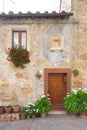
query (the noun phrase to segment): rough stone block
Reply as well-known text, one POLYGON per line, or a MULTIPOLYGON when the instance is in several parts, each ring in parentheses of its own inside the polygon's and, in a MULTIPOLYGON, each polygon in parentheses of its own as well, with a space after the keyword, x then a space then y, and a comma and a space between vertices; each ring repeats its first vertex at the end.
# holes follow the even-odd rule
POLYGON ((19 114, 20 113, 16 113, 14 114, 13 112, 12 117, 12 121, 17 120, 19 120, 20 119, 19 114))
POLYGON ((0 121, 11 121, 12 119, 12 115, 10 114, 3 114, 1 115, 0 116, 0 121))

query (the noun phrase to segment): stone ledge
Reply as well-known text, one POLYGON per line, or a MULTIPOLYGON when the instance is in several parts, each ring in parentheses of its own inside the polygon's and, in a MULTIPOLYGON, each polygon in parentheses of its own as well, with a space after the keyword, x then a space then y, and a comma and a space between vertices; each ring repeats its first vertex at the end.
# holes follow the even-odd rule
POLYGON ((19 120, 20 119, 19 114, 20 113, 14 113, 16 114, 12 113, 13 114, 10 113, 8 114, 4 114, 0 115, 0 122, 3 121, 10 121, 19 120))

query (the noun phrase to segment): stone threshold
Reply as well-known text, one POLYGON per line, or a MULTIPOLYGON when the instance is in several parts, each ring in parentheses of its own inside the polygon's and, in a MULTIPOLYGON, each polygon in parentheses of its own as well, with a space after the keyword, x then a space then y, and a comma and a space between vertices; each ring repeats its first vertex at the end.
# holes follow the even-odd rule
POLYGON ((67 112, 66 111, 62 111, 58 110, 54 111, 53 110, 48 113, 49 114, 56 114, 60 115, 63 114, 67 114, 67 112))

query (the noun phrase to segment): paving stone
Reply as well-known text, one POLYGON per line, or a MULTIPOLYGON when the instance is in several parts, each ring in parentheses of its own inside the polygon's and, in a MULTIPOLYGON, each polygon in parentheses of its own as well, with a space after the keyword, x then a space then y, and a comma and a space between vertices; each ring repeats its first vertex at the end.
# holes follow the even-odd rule
POLYGON ((69 115, 60 115, 56 114, 58 115, 49 114, 46 118, 41 118, 41 117, 33 119, 31 118, 32 119, 21 120, 11 121, 5 122, 7 121, 3 122, 0 122, 0 130, 87 130, 87 117, 82 118, 80 117, 73 117, 69 115))

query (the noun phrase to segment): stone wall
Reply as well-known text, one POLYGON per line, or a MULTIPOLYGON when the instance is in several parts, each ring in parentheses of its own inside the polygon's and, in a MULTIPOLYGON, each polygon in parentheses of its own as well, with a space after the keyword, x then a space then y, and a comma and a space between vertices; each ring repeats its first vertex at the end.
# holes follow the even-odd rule
POLYGON ((19 20, 21 19, 9 20, 0 20, 0 104, 3 105, 13 105, 18 104, 22 105, 26 104, 35 100, 44 93, 44 68, 71 68, 71 70, 73 66, 77 67, 80 71, 78 76, 76 77, 72 75, 72 88, 82 88, 87 87, 87 25, 87 4, 86 0, 73 0, 72 3, 72 10, 74 14, 74 16, 67 20, 61 19, 63 20, 55 19, 33 19, 35 20, 29 19, 25 19, 19 20), (13 29, 26 29, 27 31, 27 48, 30 52, 31 57, 30 55, 31 62, 26 65, 26 68, 22 69, 18 68, 15 68, 11 63, 6 60, 7 54, 7 50, 11 45, 11 39, 12 35, 11 34, 13 29), (49 55, 53 56, 50 52, 50 41, 52 37, 58 37, 62 36, 64 40, 64 54, 66 57, 63 63, 57 64, 56 61, 57 60, 55 57, 55 62, 54 60, 49 58, 49 55), (41 78, 37 78, 36 75, 38 71, 41 75, 41 78))
POLYGON ((72 6, 74 14, 73 18, 74 30, 74 35, 73 40, 74 38, 73 47, 73 66, 79 67, 78 68, 80 71, 79 76, 75 78, 74 76, 73 79, 72 86, 75 87, 79 88, 79 87, 83 88, 86 87, 87 89, 87 1, 85 0, 73 0, 73 8, 72 6))
POLYGON ((6 20, 0 21, 0 69, 1 67, 0 72, 1 76, 0 77, 0 98, 1 102, 3 105, 7 105, 12 104, 10 105, 18 104, 23 105, 29 103, 27 102, 32 102, 37 98, 43 94, 44 94, 44 68, 71 68, 72 66, 72 61, 71 63, 72 56, 72 52, 71 50, 73 42, 72 33, 73 35, 73 27, 69 20, 49 19, 37 19, 33 20, 29 19, 25 20, 26 19, 21 20, 15 19, 17 20, 6 20), (12 30, 14 29, 26 29, 27 31, 27 48, 30 52, 30 56, 31 62, 25 66, 27 67, 23 69, 17 68, 15 68, 12 63, 6 60, 7 54, 6 56, 7 50, 11 45, 12 30), (66 57, 63 63, 58 64, 56 63, 57 59, 57 56, 54 61, 54 55, 52 54, 50 54, 50 44, 52 36, 53 37, 59 37, 62 36, 64 40, 64 44, 63 46, 64 50, 64 54, 66 57), (36 75, 38 71, 41 73, 41 77, 40 79, 36 77, 36 75), (49 59, 49 54, 50 56, 50 58, 49 59))

